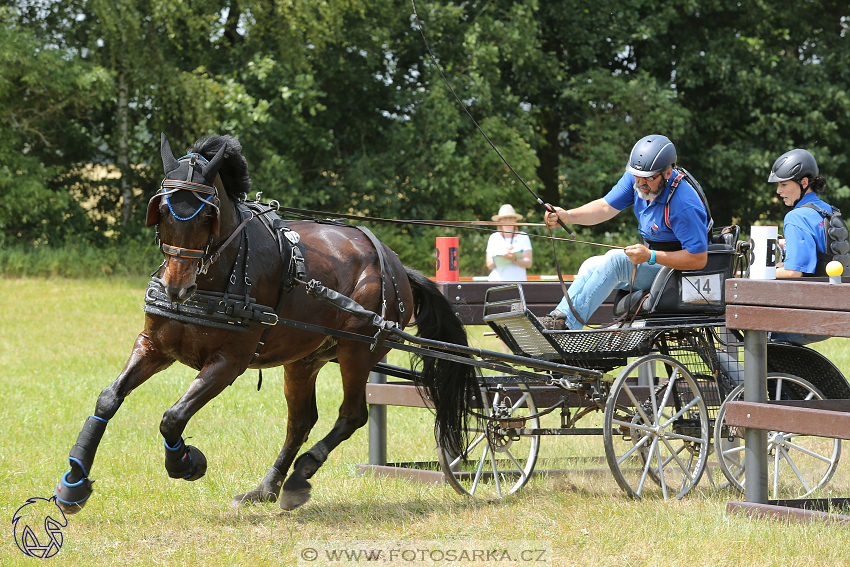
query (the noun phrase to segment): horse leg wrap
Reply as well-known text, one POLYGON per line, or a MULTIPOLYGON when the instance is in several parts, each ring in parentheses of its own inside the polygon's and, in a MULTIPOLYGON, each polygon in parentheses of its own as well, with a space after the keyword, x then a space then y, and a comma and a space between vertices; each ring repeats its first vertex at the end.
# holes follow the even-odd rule
POLYGON ((78 437, 77 441, 69 453, 69 459, 72 469, 63 475, 55 490, 56 500, 65 513, 73 514, 81 510, 93 491, 92 482, 88 477, 92 467, 97 449, 106 428, 108 421, 94 416, 89 416, 86 421, 78 437), (69 476, 74 472, 73 466, 75 463, 80 469, 82 477, 75 481, 70 480, 69 476))
POLYGON ((319 441, 310 449, 296 459, 294 464, 294 468, 297 469, 300 463, 308 456, 312 458, 316 463, 315 465, 311 463, 304 463, 301 472, 304 478, 308 479, 312 477, 318 469, 326 460, 329 453, 329 450, 323 441, 319 441))
POLYGON ((106 428, 108 421, 94 416, 89 416, 86 421, 81 431, 75 444, 72 448, 69 454, 69 460, 72 465, 76 463, 81 469, 84 477, 88 477, 92 467, 96 453, 98 447, 106 428))
POLYGON ((200 450, 193 446, 185 445, 182 437, 175 447, 170 446, 165 441, 165 468, 170 478, 181 479, 192 481, 202 477, 205 473, 207 466, 207 462, 204 455, 200 450))

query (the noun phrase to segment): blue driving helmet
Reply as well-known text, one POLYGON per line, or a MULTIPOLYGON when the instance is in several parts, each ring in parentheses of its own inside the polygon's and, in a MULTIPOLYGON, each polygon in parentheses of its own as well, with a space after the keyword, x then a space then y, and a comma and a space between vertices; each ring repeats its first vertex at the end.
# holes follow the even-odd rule
POLYGON ((677 160, 677 154, 674 144, 664 135, 649 135, 639 140, 632 149, 626 168, 627 172, 637 177, 649 177, 673 165, 677 160))

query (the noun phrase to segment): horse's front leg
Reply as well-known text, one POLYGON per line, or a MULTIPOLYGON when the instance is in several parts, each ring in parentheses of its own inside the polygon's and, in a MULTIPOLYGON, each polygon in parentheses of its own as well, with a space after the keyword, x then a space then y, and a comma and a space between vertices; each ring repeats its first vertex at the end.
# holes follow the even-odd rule
POLYGON ((185 444, 182 435, 191 417, 232 383, 245 370, 246 366, 225 355, 218 354, 211 357, 179 401, 164 413, 160 426, 160 430, 164 438, 165 446, 165 467, 170 477, 192 481, 204 476, 206 469, 206 458, 198 448, 185 444))
POLYGON ((97 401, 94 415, 89 416, 69 455, 71 469, 61 478, 56 490, 57 502, 66 514, 73 514, 80 511, 92 493, 92 482, 89 478, 99 444, 108 422, 116 413, 126 397, 135 389, 156 373, 170 366, 175 361, 171 357, 163 354, 158 351, 146 332, 142 332, 136 339, 132 353, 119 377, 101 392, 97 401))

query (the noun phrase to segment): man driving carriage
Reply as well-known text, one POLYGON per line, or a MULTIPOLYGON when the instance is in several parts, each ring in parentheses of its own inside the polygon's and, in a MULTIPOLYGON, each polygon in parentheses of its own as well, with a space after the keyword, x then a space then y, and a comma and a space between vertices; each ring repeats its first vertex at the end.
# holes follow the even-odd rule
POLYGON ((700 190, 690 183, 686 171, 676 167, 677 155, 675 147, 666 136, 650 135, 639 140, 631 151, 625 173, 606 196, 569 211, 555 206, 555 212, 546 212, 545 219, 547 227, 554 227, 559 219, 567 224, 593 225, 609 220, 631 205, 638 220, 642 243, 610 251, 604 255, 589 258, 581 266, 567 295, 549 315, 539 319, 548 330, 580 329, 614 289, 649 289, 658 271, 664 266, 679 270, 699 270, 707 264, 711 216, 700 190))

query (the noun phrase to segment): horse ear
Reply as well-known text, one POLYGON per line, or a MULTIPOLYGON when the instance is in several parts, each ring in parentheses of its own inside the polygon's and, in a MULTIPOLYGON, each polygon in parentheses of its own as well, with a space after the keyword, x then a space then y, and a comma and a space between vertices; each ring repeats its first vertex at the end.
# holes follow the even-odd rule
POLYGON ((174 156, 165 133, 161 133, 161 153, 165 174, 167 175, 179 167, 179 163, 174 156))
POLYGON ((215 179, 222 164, 224 157, 224 153, 226 149, 226 145, 224 143, 209 163, 204 166, 203 171, 203 176, 210 186, 214 185, 215 179))

